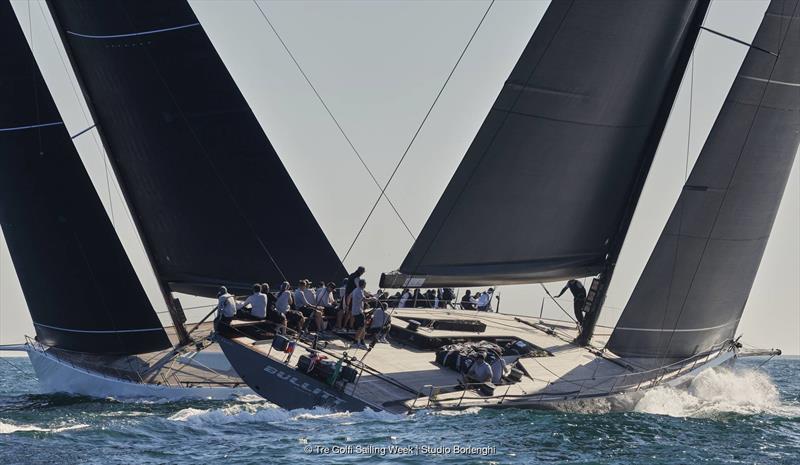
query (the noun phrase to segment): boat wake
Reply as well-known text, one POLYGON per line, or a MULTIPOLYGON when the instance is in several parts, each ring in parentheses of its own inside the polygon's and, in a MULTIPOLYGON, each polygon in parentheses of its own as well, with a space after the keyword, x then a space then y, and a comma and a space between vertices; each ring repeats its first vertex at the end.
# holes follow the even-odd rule
POLYGON ((354 413, 348 412, 337 412, 319 407, 312 409, 285 410, 273 404, 264 401, 258 402, 249 401, 239 403, 222 408, 199 409, 193 408, 187 408, 179 411, 169 417, 169 421, 183 422, 196 425, 215 425, 236 423, 265 422, 269 423, 278 422, 283 423, 290 420, 300 421, 327 420, 346 422, 357 420, 397 421, 400 417, 394 414, 369 410, 354 413))
POLYGON ((764 414, 787 417, 800 417, 800 406, 782 403, 777 387, 766 373, 760 370, 740 368, 717 368, 700 373, 687 387, 681 388, 662 386, 647 391, 632 409, 637 412, 680 417, 711 418, 728 415, 749 415, 764 414))
POLYGON ((74 430, 89 428, 89 425, 85 424, 79 424, 64 426, 48 428, 32 425, 18 425, 7 423, 0 421, 0 434, 11 434, 19 432, 34 432, 57 433, 74 430))

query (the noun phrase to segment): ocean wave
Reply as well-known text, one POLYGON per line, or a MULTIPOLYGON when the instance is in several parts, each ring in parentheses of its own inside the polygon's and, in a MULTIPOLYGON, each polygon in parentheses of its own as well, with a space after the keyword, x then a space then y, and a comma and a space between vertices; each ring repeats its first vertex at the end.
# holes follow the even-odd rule
POLYGON ((362 420, 392 421, 397 420, 400 416, 385 412, 377 412, 369 409, 362 412, 338 412, 320 407, 310 409, 286 410, 267 402, 254 402, 251 400, 222 408, 199 409, 195 408, 183 409, 170 416, 168 420, 201 425, 258 422, 281 422, 291 420, 336 420, 356 418, 362 420))
POLYGON ((800 406, 782 403, 778 389, 771 379, 765 372, 753 369, 731 368, 717 368, 702 372, 685 388, 675 388, 667 386, 660 386, 646 391, 632 409, 638 412, 680 417, 712 418, 720 415, 733 414, 747 415, 766 414, 789 417, 800 417, 800 406))
POLYGON ((87 428, 90 426, 86 424, 80 424, 47 428, 33 425, 16 425, 0 421, 0 434, 12 434, 18 432, 39 432, 56 433, 87 428))
POLYGON ((482 407, 471 407, 461 410, 432 410, 426 411, 427 414, 433 416, 451 416, 474 415, 480 413, 482 407))

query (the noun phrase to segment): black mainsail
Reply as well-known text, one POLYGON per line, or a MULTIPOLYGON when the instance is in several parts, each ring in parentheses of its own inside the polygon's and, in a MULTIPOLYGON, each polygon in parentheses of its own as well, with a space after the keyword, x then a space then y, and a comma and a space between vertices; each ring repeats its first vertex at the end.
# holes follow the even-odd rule
POLYGON ((397 273, 384 275, 382 285, 389 287, 426 287, 545 282, 608 272, 615 262, 709 1, 629 1, 553 0, 441 198, 397 273))
POLYGON ((235 289, 248 289, 251 282, 276 282, 301 279, 337 280, 346 274, 342 264, 288 174, 275 151, 192 10, 186 1, 132 0, 61 0, 48 2, 110 158, 160 281, 173 291, 212 296, 220 283, 235 289))
POLYGON ((120 242, 55 105, 9 2, 0 3, 0 119, 0 221, 39 341, 52 347, 80 352, 110 354, 133 354, 161 350, 172 346, 120 242))
POLYGON ((718 117, 664 229, 607 345, 616 354, 627 357, 684 358, 707 350, 733 337, 758 270, 800 142, 800 9, 798 0, 772 0, 718 117))

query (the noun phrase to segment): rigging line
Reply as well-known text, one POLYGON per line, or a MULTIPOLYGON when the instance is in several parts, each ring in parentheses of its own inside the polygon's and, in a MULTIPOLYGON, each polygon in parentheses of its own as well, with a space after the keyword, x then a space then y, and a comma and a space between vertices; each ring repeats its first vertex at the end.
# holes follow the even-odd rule
MULTIPOLYGON (((54 31, 50 24, 44 11, 43 2, 37 2, 42 18, 48 29, 54 49, 56 50, 66 77, 69 82, 77 103, 86 122, 91 126, 71 137, 73 140, 84 133, 97 126, 91 117, 87 113, 85 102, 80 96, 75 83, 75 79, 70 72, 65 59, 59 46, 60 42, 56 40, 54 31)), ((116 226, 113 200, 111 194, 110 178, 109 174, 107 157, 104 150, 102 150, 96 134, 93 134, 92 139, 102 160, 104 165, 109 209, 112 225, 116 226)))
MULTIPOLYGON (((189 133, 196 143, 207 162, 212 168, 212 172, 217 179, 244 223, 253 235, 256 241, 265 253, 274 267, 285 281, 287 280, 286 276, 260 236, 252 223, 237 200, 227 182, 220 176, 218 167, 214 162, 205 146, 201 141, 195 129, 190 123, 183 109, 179 104, 172 90, 168 84, 149 49, 145 48, 145 52, 148 59, 156 76, 162 84, 169 95, 172 104, 174 105, 189 133)), ((130 16, 125 8, 121 8, 130 24, 134 24, 130 16)), ((210 42, 201 26, 201 34, 210 42)))
POLYGON ((400 167, 417 138, 427 120, 445 89, 476 35, 496 0, 491 0, 487 8, 459 56, 436 96, 415 132, 394 169, 389 178, 383 187, 379 195, 344 256, 343 261, 346 260, 359 238, 365 227, 378 205, 381 199, 385 196, 385 192, 394 178, 400 167))
POLYGON ((577 320, 570 315, 549 291, 543 283, 539 283, 542 288, 546 293, 561 310, 563 312, 571 319, 573 323, 577 323, 577 320))
MULTIPOLYGON (((345 132, 343 128, 330 109, 294 56, 260 5, 257 0, 253 0, 253 2, 291 59, 324 108, 335 124, 340 132, 371 178, 378 189, 382 189, 380 184, 351 140, 345 132)), ((402 224, 415 241, 416 237, 407 224, 404 219, 388 196, 386 196, 388 202, 402 224)))
POLYGON ((700 30, 704 30, 708 32, 742 45, 752 48, 777 57, 779 55, 774 52, 765 49, 746 42, 744 41, 703 26, 701 26, 700 30))
MULTIPOLYGON (((757 118, 758 118, 763 102, 766 96, 769 84, 765 84, 756 109, 746 131, 744 141, 740 150, 733 168, 733 175, 737 171, 757 118)), ((769 72, 768 79, 771 81, 778 62, 779 55, 789 35, 792 21, 796 19, 795 15, 800 5, 799 1, 795 6, 784 33, 779 35, 778 54, 776 54, 769 72)), ((727 198, 733 179, 732 174, 723 193, 722 199, 716 212, 710 231, 714 230, 717 224, 722 210, 722 206, 727 198)), ((711 234, 709 234, 705 241, 701 255, 691 279, 688 289, 692 289, 707 249, 711 239, 711 234)), ((686 303, 689 296, 688 291, 684 297, 673 329, 677 329, 683 314, 686 308, 686 303)), ((672 332, 665 348, 665 356, 669 349, 676 333, 672 332)), ((736 78, 740 78, 738 72, 736 78)), ((782 27, 779 31, 784 31, 782 27)))

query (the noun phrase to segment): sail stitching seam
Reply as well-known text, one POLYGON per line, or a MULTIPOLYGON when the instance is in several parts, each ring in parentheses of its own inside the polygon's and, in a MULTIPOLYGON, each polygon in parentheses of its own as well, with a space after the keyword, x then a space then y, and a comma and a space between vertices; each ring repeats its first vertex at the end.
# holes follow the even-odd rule
POLYGON ((5 128, 0 128, 0 132, 8 132, 19 131, 29 129, 35 129, 53 126, 64 125, 64 121, 60 121, 56 122, 46 123, 21 126, 5 128))
POLYGON ((123 38, 141 36, 184 29, 193 27, 200 26, 200 22, 195 22, 196 23, 166 28, 130 33, 107 35, 101 35, 85 34, 67 30, 66 33, 77 37, 89 39, 104 39, 123 38))
POLYGON ((79 333, 100 334, 128 333, 145 332, 151 332, 162 331, 164 328, 152 328, 134 329, 112 330, 82 330, 58 327, 56 326, 48 325, 36 322, 33 322, 34 325, 56 330, 79 333))

